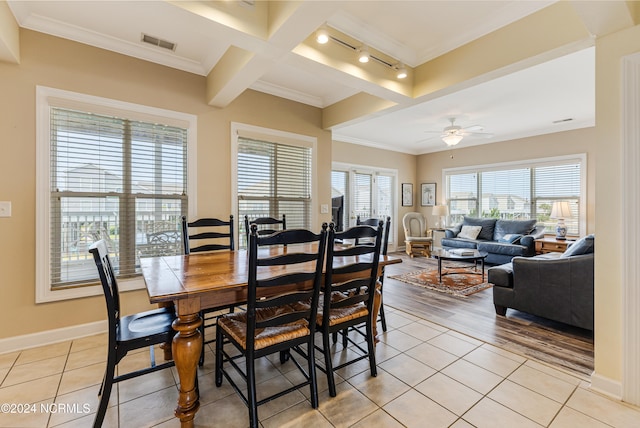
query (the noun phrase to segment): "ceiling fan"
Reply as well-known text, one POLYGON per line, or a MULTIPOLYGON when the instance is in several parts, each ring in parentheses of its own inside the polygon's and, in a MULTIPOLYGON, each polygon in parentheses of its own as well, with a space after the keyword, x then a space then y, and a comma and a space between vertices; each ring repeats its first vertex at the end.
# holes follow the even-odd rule
POLYGON ((466 127, 462 127, 455 124, 455 116, 448 119, 451 124, 440 131, 424 131, 427 132, 436 132, 440 133, 440 138, 449 146, 453 146, 459 143, 465 136, 472 135, 480 135, 489 138, 494 134, 483 132, 484 127, 480 125, 474 125, 466 127))

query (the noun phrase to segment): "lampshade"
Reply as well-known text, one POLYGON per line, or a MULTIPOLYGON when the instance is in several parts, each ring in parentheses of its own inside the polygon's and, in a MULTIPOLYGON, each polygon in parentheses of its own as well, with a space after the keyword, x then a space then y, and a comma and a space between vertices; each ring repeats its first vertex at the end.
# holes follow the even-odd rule
POLYGON ((569 202, 565 201, 553 201, 550 217, 556 219, 563 219, 572 218, 572 214, 570 209, 569 202))
POLYGON ((432 210, 432 215, 437 216, 447 216, 448 214, 448 206, 446 205, 435 205, 432 210))
POLYGON ((463 137, 464 136, 455 134, 451 133, 453 134, 448 134, 442 137, 442 140, 449 146, 453 146, 459 143, 463 138, 463 137))

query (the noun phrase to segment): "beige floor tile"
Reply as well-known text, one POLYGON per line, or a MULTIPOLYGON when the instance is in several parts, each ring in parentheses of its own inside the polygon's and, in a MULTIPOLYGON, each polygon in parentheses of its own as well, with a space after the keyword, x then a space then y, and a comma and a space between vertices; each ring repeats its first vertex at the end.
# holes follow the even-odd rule
POLYGON ((412 322, 420 321, 422 319, 421 318, 414 315, 400 310, 396 310, 393 315, 397 315, 408 320, 412 322))
MULTIPOLYGON (((276 399, 259 406, 258 411, 260 419, 266 419, 288 408, 300 403, 306 403, 311 410, 311 406, 304 396, 298 389, 276 399)), ((260 400, 291 387, 294 385, 283 376, 278 376, 267 380, 261 383, 257 384, 257 399, 260 400)))
POLYGON ((399 330, 394 330, 393 334, 389 334, 381 338, 381 341, 403 352, 418 345, 422 343, 422 341, 414 337, 399 330))
MULTIPOLYGON (((52 411, 50 423, 54 427, 92 414, 92 421, 97 410, 99 402, 99 398, 98 394, 100 385, 97 385, 92 387, 74 391, 70 393, 62 395, 58 395, 55 400, 55 404, 57 411, 52 411)), ((113 393, 108 404, 112 407, 117 404, 117 395, 113 393)))
POLYGON ((0 388, 0 403, 31 403, 46 400, 52 400, 55 398, 62 374, 55 374, 19 384, 0 388))
POLYGON ((640 408, 629 406, 581 388, 578 388, 573 394, 567 403, 566 406, 571 408, 591 417, 617 428, 634 428, 640 426, 640 408))
POLYGON ((231 386, 226 380, 220 387, 215 387, 215 377, 213 373, 210 374, 199 376, 198 383, 200 396, 199 398, 201 406, 204 406, 219 400, 229 395, 236 394, 235 390, 231 386))
POLYGON ((373 413, 352 426, 352 428, 369 428, 373 427, 378 428, 402 428, 403 425, 383 410, 379 409, 373 413))
POLYGON ((357 390, 351 385, 346 382, 344 382, 336 386, 337 397, 330 397, 328 391, 326 391, 320 394, 320 401, 319 410, 327 420, 335 426, 340 427, 350 426, 377 410, 378 406, 357 390))
POLYGON ((414 390, 411 390, 384 406, 384 410, 406 427, 424 427, 428 425, 431 428, 449 427, 457 418, 457 416, 420 393, 414 390))
POLYGON ((484 343, 481 347, 482 349, 487 350, 520 363, 525 363, 527 360, 527 358, 521 355, 505 350, 490 344, 484 343))
POLYGON ((389 373, 396 377, 403 382, 413 387, 435 373, 436 371, 430 367, 404 354, 401 354, 393 358, 380 364, 379 367, 389 373))
POLYGON ((553 368, 546 364, 541 363, 533 360, 529 360, 524 364, 527 366, 562 380, 573 385, 579 385, 583 380, 560 369, 553 368))
POLYGON ((405 352, 406 354, 427 365, 437 370, 440 370, 457 360, 458 357, 442 349, 428 343, 423 343, 405 352))
POLYGON ((378 364, 392 358, 402 352, 389 345, 382 340, 375 346, 376 354, 376 361, 378 364))
POLYGON ((501 404, 511 409, 544 426, 547 426, 557 414, 562 406, 562 404, 510 381, 506 380, 489 393, 488 397, 501 404))
POLYGON ((437 373, 416 386, 415 389, 426 396, 460 417, 483 397, 481 394, 449 377, 439 373, 437 373))
POLYGON ((2 384, 6 376, 10 370, 9 366, 8 368, 0 368, 0 386, 2 386, 2 384))
POLYGON ((503 378, 489 371, 464 360, 458 360, 441 371, 442 373, 473 389, 478 392, 485 394, 492 390, 496 386, 503 381, 503 378))
POLYGON ((119 400, 122 403, 162 390, 172 387, 177 390, 177 387, 174 378, 169 370, 161 370, 156 372, 150 373, 134 378, 119 382, 113 388, 118 388, 119 400))
POLYGON ((69 353, 71 345, 71 341, 66 341, 45 346, 33 348, 23 351, 15 362, 16 365, 21 365, 56 357, 65 356, 69 353))
POLYGON ((509 380, 554 400, 561 403, 565 402, 576 388, 576 386, 563 380, 532 368, 525 364, 519 368, 508 377, 509 380))
POLYGON ((107 359, 107 346, 103 347, 93 347, 70 353, 67 361, 66 370, 71 370, 87 366, 98 363, 105 363, 107 359))
POLYGON ((120 422, 120 427, 148 427, 168 420, 174 417, 174 411, 178 397, 178 392, 176 388, 172 387, 146 395, 134 400, 119 404, 120 422))
POLYGON ((0 426, 4 428, 46 427, 51 413, 47 412, 49 401, 44 402, 34 402, 22 403, 13 402, 11 407, 0 412, 0 426), (44 409, 40 407, 44 405, 44 409))
MULTIPOLYGON (((387 326, 389 331, 397 329, 403 326, 411 323, 417 321, 406 317, 406 313, 400 311, 396 311, 392 313, 386 313, 386 318, 387 326)), ((382 329, 379 327, 379 331, 382 329)))
POLYGON ((513 427, 524 428, 538 428, 541 426, 510 409, 488 398, 484 398, 463 416, 464 420, 477 428, 513 427))
MULTIPOLYGON (((194 420, 196 428, 212 428, 216 427, 233 428, 245 428, 249 426, 249 418, 248 409, 237 395, 233 394, 218 401, 201 407, 197 413, 194 420)), ((173 422, 169 420, 169 423, 162 424, 174 427, 173 422)))
POLYGON ((606 428, 610 426, 568 407, 564 407, 549 426, 551 428, 574 428, 578 427, 583 428, 606 428))
POLYGON ((9 352, 11 353, 1 354, 0 357, 0 368, 7 368, 7 369, 13 366, 20 355, 21 352, 9 352))
POLYGON ((455 423, 450 426, 450 428, 475 428, 475 427, 467 422, 463 419, 458 419, 455 423))
POLYGON ((465 360, 473 363, 505 378, 518 368, 522 364, 513 360, 480 347, 479 347, 463 357, 465 360))
POLYGON ((292 428, 303 427, 326 428, 331 428, 332 424, 316 409, 311 408, 309 403, 304 402, 293 406, 267 419, 261 419, 261 423, 264 428, 292 428))
POLYGON ((70 352, 77 352, 88 349, 96 347, 100 347, 106 350, 108 342, 108 333, 103 333, 84 337, 82 338, 72 340, 71 348, 70 352))
POLYGON ((448 332, 440 335, 427 342, 457 356, 461 357, 475 349, 478 345, 468 342, 470 341, 463 340, 448 332))
POLYGON ((106 364, 102 363, 95 364, 74 370, 65 370, 63 374, 59 389, 58 394, 66 394, 70 392, 86 388, 95 385, 99 385, 103 380, 106 364))
POLYGON ((367 373, 362 373, 351 378, 347 381, 358 390, 379 406, 382 406, 396 398, 410 389, 409 386, 395 377, 380 368, 376 377, 372 377, 367 373))
POLYGON ((421 319, 417 321, 417 322, 424 325, 429 327, 435 330, 437 330, 441 332, 445 332, 449 331, 449 329, 438 324, 422 319, 421 319))
POLYGON ((26 382, 47 376, 56 374, 61 375, 64 369, 67 356, 60 356, 20 365, 15 365, 8 373, 2 385, 4 387, 26 382))
POLYGON ((398 329, 398 330, 410 335, 422 341, 426 341, 431 339, 443 333, 442 331, 431 328, 431 327, 418 322, 415 322, 404 326, 398 329))
POLYGON ((476 346, 481 346, 485 343, 481 341, 470 336, 457 332, 453 330, 449 330, 448 334, 464 341, 472 344, 476 346))

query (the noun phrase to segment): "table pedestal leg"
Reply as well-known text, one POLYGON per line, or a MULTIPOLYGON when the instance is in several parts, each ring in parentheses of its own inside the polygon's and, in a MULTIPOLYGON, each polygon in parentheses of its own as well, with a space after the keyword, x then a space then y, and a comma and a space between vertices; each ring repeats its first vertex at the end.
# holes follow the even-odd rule
POLYGON ((177 332, 173 339, 173 355, 180 382, 180 390, 179 394, 178 405, 175 411, 175 415, 180 419, 182 428, 192 428, 194 424, 193 420, 196 413, 199 408, 199 401, 196 386, 197 367, 202 347, 202 338, 198 327, 203 323, 198 313, 192 314, 179 316, 173 323, 173 327, 177 332))

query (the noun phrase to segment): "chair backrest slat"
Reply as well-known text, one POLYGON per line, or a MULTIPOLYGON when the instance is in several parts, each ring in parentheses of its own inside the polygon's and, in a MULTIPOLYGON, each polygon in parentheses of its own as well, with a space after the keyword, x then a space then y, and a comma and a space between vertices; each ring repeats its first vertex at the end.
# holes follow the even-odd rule
POLYGON ((250 226, 254 224, 258 225, 257 234, 261 236, 274 234, 276 232, 280 230, 287 230, 286 221, 286 216, 284 213, 281 220, 273 217, 260 217, 252 219, 249 219, 248 215, 244 216, 245 233, 247 237, 247 244, 248 246, 250 231, 250 226), (280 225, 278 230, 275 226, 280 225), (273 226, 271 227, 264 227, 266 226, 273 226))
POLYGON ((233 215, 230 215, 228 221, 215 218, 204 218, 198 219, 192 222, 187 222, 186 216, 182 216, 182 236, 184 253, 189 254, 193 252, 199 252, 223 250, 229 250, 233 251, 235 249, 234 240, 234 226, 233 215), (213 230, 199 231, 196 233, 189 233, 190 228, 200 229, 203 228, 216 228, 213 230), (200 241, 201 245, 191 246, 192 241, 200 241), (213 240, 218 242, 210 242, 213 240))
POLYGON ((120 323, 120 306, 119 293, 117 281, 109 255, 107 246, 104 240, 99 240, 89 248, 89 252, 93 255, 103 290, 106 304, 109 327, 109 339, 110 343, 114 344, 116 339, 116 332, 120 323))

